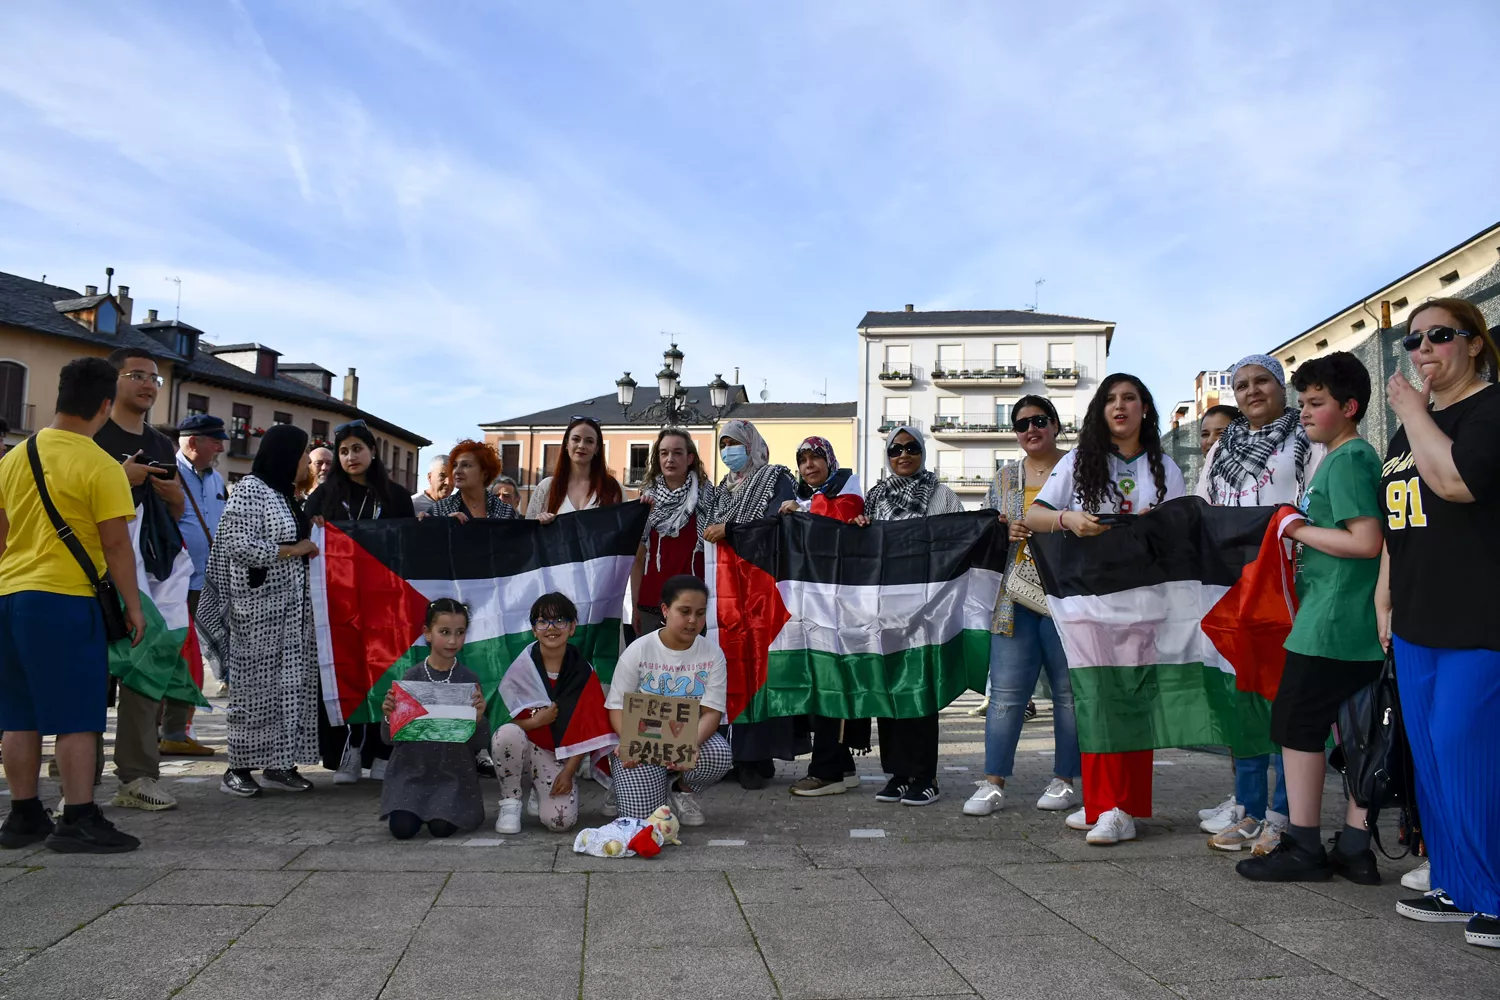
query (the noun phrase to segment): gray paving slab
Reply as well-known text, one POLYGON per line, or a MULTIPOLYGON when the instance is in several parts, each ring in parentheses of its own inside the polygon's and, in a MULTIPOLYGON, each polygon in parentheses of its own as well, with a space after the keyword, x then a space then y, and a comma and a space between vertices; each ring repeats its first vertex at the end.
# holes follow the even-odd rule
POLYGON ((1054 836, 1047 838, 1038 838, 1034 843, 1061 860, 1078 862, 1111 861, 1146 858, 1201 858, 1207 850, 1205 835, 1195 829, 1191 832, 1177 832, 1165 826, 1146 821, 1138 821, 1138 839, 1110 845, 1092 845, 1086 842, 1086 833, 1063 829, 1054 836))
POLYGON ((31 864, 54 868, 143 868, 166 869, 256 870, 270 871, 283 868, 305 849, 296 846, 245 847, 241 846, 207 847, 188 847, 146 842, 138 850, 121 854, 58 854, 48 851, 32 859, 31 864))
POLYGON ((493 907, 500 906, 524 907, 547 906, 584 907, 588 876, 582 873, 572 874, 461 872, 455 872, 447 882, 436 902, 437 906, 493 907))
POLYGON ((261 871, 229 871, 192 869, 171 872, 126 900, 127 904, 219 905, 275 905, 309 876, 307 872, 261 871))
POLYGON ((14 949, 0 948, 0 974, 29 959, 41 950, 36 948, 22 948, 14 949))
POLYGON ((881 892, 856 869, 808 869, 797 871, 734 871, 729 873, 729 881, 739 902, 743 905, 770 904, 798 907, 882 900, 881 892))
POLYGON ((1337 976, 1325 975, 1248 979, 1180 984, 1172 988, 1185 1000, 1374 1000, 1378 995, 1337 976))
MULTIPOLYGON (((360 846, 358 850, 351 850, 348 845, 312 847, 304 849, 286 868, 300 870, 366 872, 404 871, 411 872, 483 871, 500 872, 550 872, 553 868, 557 849, 555 844, 506 843, 496 846, 466 847, 460 838, 445 842, 425 840, 402 844, 386 843, 360 846)), ((491 832, 486 839, 495 837, 491 832)))
POLYGON ((666 847, 656 858, 602 858, 572 852, 571 846, 558 852, 555 870, 561 872, 579 872, 583 871, 607 873, 641 871, 716 872, 732 869, 792 870, 811 868, 813 864, 796 844, 770 846, 752 845, 737 847, 720 847, 708 846, 709 837, 699 829, 686 834, 683 845, 666 847))
POLYGON ((194 906, 189 917, 181 908, 169 906, 132 906, 117 908, 0 977, 0 998, 64 1000, 166 1000, 266 912, 263 908, 230 906, 194 906))
POLYGON ((317 947, 305 941, 301 945, 260 948, 236 943, 194 978, 173 1000, 375 1000, 402 955, 399 949, 379 950, 317 947))
POLYGON ((399 872, 379 873, 347 872, 315 872, 268 913, 242 940, 247 947, 298 947, 314 941, 321 947, 378 950, 403 949, 437 897, 447 877, 445 873, 399 872))
POLYGON ((582 994, 585 1000, 639 1000, 648 996, 683 1000, 776 1000, 778 993, 759 951, 752 946, 717 946, 709 953, 677 943, 653 942, 650 935, 638 943, 588 948, 582 994))
POLYGON ((160 877, 162 872, 142 869, 100 870, 88 869, 46 869, 29 872, 0 886, 0 948, 45 947, 85 925, 160 877))
POLYGON ((740 906, 724 873, 663 872, 634 874, 595 874, 590 876, 588 903, 588 948, 611 948, 649 939, 653 931, 642 927, 641 908, 643 900, 658 899, 669 902, 680 933, 691 937, 694 948, 753 947, 754 940, 741 913, 740 906))
POLYGON ((991 866, 991 870, 1006 881, 1031 894, 1077 891, 1127 891, 1145 889, 1149 885, 1135 873, 1106 860, 1096 859, 1080 862, 1060 862, 1036 864, 1011 864, 991 866))
POLYGON ((1398 924, 1375 920, 1286 922, 1248 926, 1249 930, 1337 975, 1391 1000, 1449 1000, 1500 995, 1500 969, 1481 950, 1464 944, 1462 924, 1426 924, 1405 920, 1398 924))
POLYGON ((946 900, 927 896, 913 898, 898 896, 890 897, 891 904, 927 941, 935 942, 958 939, 994 940, 1001 937, 1057 934, 1071 929, 1071 925, 1038 902, 1008 885, 987 897, 961 896, 946 900))
POLYGON ((808 845, 804 850, 812 863, 821 868, 862 868, 900 866, 955 866, 1057 861, 1057 856, 1040 847, 1026 841, 935 841, 857 840, 849 838, 837 843, 808 845))
POLYGON ((915 900, 973 898, 984 898, 1000 893, 1015 892, 1015 888, 984 866, 965 865, 961 866, 919 866, 907 868, 887 867, 873 867, 862 871, 862 875, 886 898, 903 898, 915 900))
POLYGON ((763 956, 784 997, 794 1000, 839 997, 911 997, 972 992, 970 984, 887 903, 866 902, 796 909, 770 903, 743 907, 763 956))
POLYGON ((381 1000, 455 1000, 466 997, 576 997, 583 957, 584 910, 580 907, 451 907, 435 908, 426 915, 381 995, 381 1000))
POLYGON ((1176 995, 1122 958, 1075 929, 1055 935, 1006 938, 991 942, 969 939, 937 942, 938 952, 987 1000, 1125 1000, 1176 1000, 1176 995))
POLYGON ((0 868, 0 885, 12 880, 25 874, 27 869, 22 867, 16 867, 14 868, 0 868))
POLYGON ((1119 867, 1172 894, 1235 923, 1312 919, 1348 920, 1366 916, 1364 912, 1336 898, 1313 891, 1310 887, 1294 883, 1258 883, 1239 877, 1233 870, 1234 862, 1246 854, 1195 859, 1123 860, 1117 863, 1119 867))

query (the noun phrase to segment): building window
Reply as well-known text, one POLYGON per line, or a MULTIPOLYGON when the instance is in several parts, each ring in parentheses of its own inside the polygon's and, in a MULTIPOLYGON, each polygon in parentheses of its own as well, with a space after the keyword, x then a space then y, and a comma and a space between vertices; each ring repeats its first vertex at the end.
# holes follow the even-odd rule
POLYGON ((208 397, 203 395, 189 393, 187 396, 187 412, 188 416, 205 415, 209 413, 209 404, 208 397))
POLYGON ((1447 286, 1457 281, 1459 277, 1459 273, 1456 269, 1439 277, 1440 285, 1447 286))
POLYGON ((949 426, 963 422, 963 398, 955 396, 942 396, 937 398, 937 426, 949 426))
POLYGON ((1015 406, 1016 400, 1012 398, 995 397, 995 424, 1001 428, 1010 428, 1012 424, 1012 414, 1015 406))
POLYGON ((108 300, 100 301, 95 312, 95 329, 97 333, 114 334, 117 330, 117 312, 113 303, 108 300))
POLYGON ((261 377, 266 378, 274 378, 276 375, 276 359, 275 355, 267 351, 263 351, 258 354, 256 374, 261 377))
POLYGON ((1285 365, 1290 366, 1295 363, 1296 360, 1295 356, 1288 356, 1285 360, 1285 365))
POLYGON ((321 446, 326 445, 329 441, 329 424, 327 420, 311 420, 311 437, 314 446, 321 446))
POLYGON ((399 474, 401 462, 401 450, 399 446, 393 444, 391 452, 391 460, 389 468, 393 472, 399 474))
POLYGON ((498 449, 501 463, 502 474, 514 480, 518 485, 522 482, 520 466, 521 454, 521 446, 519 442, 501 443, 498 449))
POLYGON ((997 369, 1021 369, 1021 358, 1020 345, 1015 343, 1001 343, 994 346, 994 364, 997 369))
POLYGON ((249 404, 233 403, 229 432, 229 454, 235 457, 246 457, 249 453, 249 433, 252 425, 253 409, 249 404))
POLYGON ((1322 350, 1327 348, 1329 343, 1327 339, 1323 339, 1316 342, 1316 350, 1322 350))
POLYGON ((629 466, 627 472, 627 485, 634 486, 639 486, 644 482, 649 465, 651 444, 646 443, 630 443, 629 448, 629 466))
POLYGON ((543 463, 539 475, 539 479, 549 476, 553 473, 562 444, 545 444, 543 448, 543 463))
POLYGON ((190 360, 195 357, 196 350, 196 339, 192 331, 180 330, 176 332, 175 347, 176 353, 190 360))
POLYGON ((12 432, 19 432, 26 428, 25 411, 27 368, 18 362, 12 361, 0 361, 0 417, 4 418, 12 432))
POLYGON ((1073 371, 1075 367, 1074 343, 1068 342, 1066 343, 1048 343, 1048 369, 1056 371, 1073 371))
POLYGON ((955 372, 961 370, 965 367, 962 344, 942 344, 937 347, 937 368, 945 372, 955 372))
POLYGON ((1358 331, 1364 329, 1366 325, 1366 321, 1364 319, 1360 319, 1351 324, 1351 330, 1358 331))
POLYGON ((1410 303, 1407 297, 1403 296, 1392 303, 1393 308, 1398 310, 1406 307, 1410 303))
POLYGON ((273 412, 273 423, 278 424, 285 424, 289 425, 293 423, 293 419, 290 413, 279 411, 273 412))
POLYGON ((406 459, 405 472, 407 489, 416 490, 415 465, 415 457, 416 453, 415 449, 409 449, 406 455, 406 459))
POLYGON ((881 372, 901 375, 911 375, 911 350, 909 345, 886 345, 885 350, 885 363, 881 372))
POLYGON ((1060 428, 1064 430, 1076 429, 1076 405, 1073 395, 1053 396, 1049 397, 1057 412, 1060 428))
POLYGON ((910 423, 910 396, 886 396, 884 404, 882 426, 886 428, 910 423))
POLYGON ((951 482, 961 479, 964 473, 963 464, 964 453, 960 450, 950 449, 937 452, 938 475, 942 481, 951 482))

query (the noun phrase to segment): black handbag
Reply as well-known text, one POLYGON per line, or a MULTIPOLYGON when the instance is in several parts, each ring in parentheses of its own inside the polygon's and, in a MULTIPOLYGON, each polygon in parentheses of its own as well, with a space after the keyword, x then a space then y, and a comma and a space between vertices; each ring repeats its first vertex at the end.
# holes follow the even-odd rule
POLYGON ((37 444, 37 438, 34 434, 27 442, 26 446, 29 460, 42 504, 59 538, 78 562, 91 584, 101 608, 106 642, 115 642, 130 637, 130 630, 119 592, 107 572, 101 577, 94 566, 93 561, 53 503, 45 482, 37 444))
POLYGON ((1388 654, 1377 679, 1347 700, 1338 711, 1339 742, 1330 761, 1343 772, 1346 788, 1354 802, 1368 810, 1367 826, 1376 845, 1381 846, 1376 821, 1382 809, 1394 808, 1415 815, 1414 769, 1404 729, 1393 655, 1388 654))

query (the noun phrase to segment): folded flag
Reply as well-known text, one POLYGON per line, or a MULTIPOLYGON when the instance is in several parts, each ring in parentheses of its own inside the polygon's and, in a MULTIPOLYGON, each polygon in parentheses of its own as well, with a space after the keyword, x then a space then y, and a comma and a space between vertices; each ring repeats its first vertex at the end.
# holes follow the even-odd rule
POLYGON ((1198 745, 1229 745, 1239 757, 1275 751, 1269 740, 1269 709, 1285 663, 1283 645, 1295 614, 1294 570, 1283 532, 1302 515, 1290 507, 1215 507, 1194 496, 1167 502, 1145 515, 1090 539, 1059 533, 1034 535, 1030 544, 1068 660, 1081 750, 1098 753, 1198 745))
POLYGON ((141 551, 142 508, 137 506, 137 517, 129 523, 131 546, 136 558, 136 579, 147 631, 141 643, 133 647, 125 640, 112 644, 109 651, 109 670, 121 683, 154 702, 164 697, 205 708, 210 708, 199 687, 202 677, 202 659, 196 631, 191 625, 187 601, 193 566, 186 547, 179 549, 170 564, 170 571, 164 580, 149 572, 141 551))
POLYGON ((391 685, 395 696, 395 707, 388 717, 392 741, 421 741, 463 743, 472 738, 476 729, 477 713, 473 704, 474 684, 397 680, 391 685))
POLYGON ((1007 542, 993 512, 975 512, 853 526, 806 514, 728 525, 727 543, 708 546, 707 563, 710 567, 709 638, 723 648, 728 666, 727 718, 743 722, 811 713, 834 718, 919 717, 935 713, 969 688, 983 691, 988 674, 990 627, 1003 576, 1007 542))
POLYGON ((515 718, 525 711, 543 708, 554 702, 558 708, 557 717, 550 725, 537 727, 526 732, 530 741, 539 748, 554 751, 555 757, 560 760, 588 753, 600 756, 618 744, 619 740, 610 723, 600 680, 590 665, 572 645, 567 648, 559 675, 550 694, 542 665, 535 659, 537 646, 534 642, 521 653, 506 671, 499 685, 498 693, 508 717, 515 718))
POLYGON ((451 518, 333 522, 313 531, 320 554, 310 565, 317 646, 326 713, 332 723, 378 721, 386 690, 427 654, 423 631, 428 604, 444 596, 467 604, 471 615, 461 662, 479 677, 493 727, 510 720, 502 700, 493 696, 504 673, 533 639, 528 614, 535 599, 553 590, 567 595, 579 609, 578 629, 571 641, 607 682, 617 657, 625 590, 648 510, 637 502, 562 515, 549 525, 527 520, 477 520, 462 524, 451 518))

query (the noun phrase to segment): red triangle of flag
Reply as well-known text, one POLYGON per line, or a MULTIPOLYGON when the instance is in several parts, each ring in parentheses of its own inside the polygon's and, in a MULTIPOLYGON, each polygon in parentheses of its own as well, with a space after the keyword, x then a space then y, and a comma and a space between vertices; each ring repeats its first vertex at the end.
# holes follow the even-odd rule
POLYGON ((426 708, 415 698, 398 684, 392 686, 392 691, 394 695, 395 707, 389 717, 390 732, 393 737, 412 720, 429 714, 426 708))
POLYGON ((763 569, 742 558, 728 544, 719 544, 717 550, 715 613, 719 630, 719 640, 728 666, 726 719, 732 721, 741 714, 767 682, 769 646, 790 618, 773 576, 763 569))
POLYGON ((1204 617, 1200 626, 1224 658, 1235 668, 1237 689, 1258 694, 1270 701, 1275 698, 1285 662, 1285 643, 1297 608, 1292 565, 1281 536, 1288 521, 1301 515, 1292 507, 1282 506, 1268 523, 1257 557, 1243 568, 1236 582, 1204 617))

